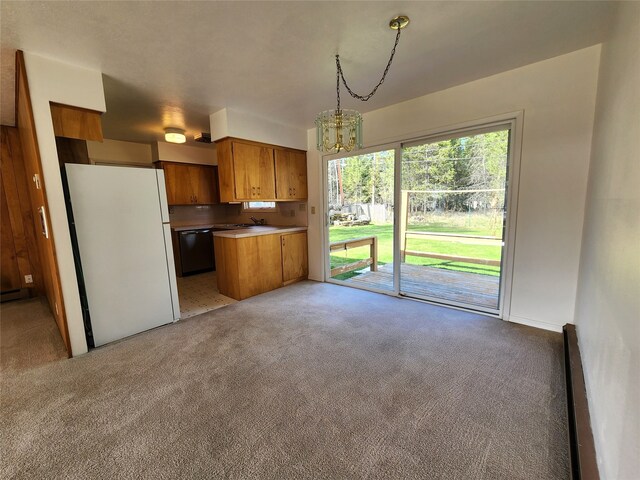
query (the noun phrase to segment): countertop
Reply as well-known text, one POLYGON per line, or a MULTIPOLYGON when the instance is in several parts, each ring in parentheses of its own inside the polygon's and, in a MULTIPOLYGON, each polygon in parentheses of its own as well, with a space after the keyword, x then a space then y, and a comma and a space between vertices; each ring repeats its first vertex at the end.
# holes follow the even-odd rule
POLYGON ((308 227, 304 226, 253 226, 232 230, 213 231, 213 235, 218 237, 233 238, 241 238, 272 234, 289 233, 303 231, 307 231, 308 227))
POLYGON ((234 224, 196 224, 194 225, 190 225, 172 226, 171 229, 177 232, 188 230, 205 229, 212 229, 235 230, 241 228, 234 224))

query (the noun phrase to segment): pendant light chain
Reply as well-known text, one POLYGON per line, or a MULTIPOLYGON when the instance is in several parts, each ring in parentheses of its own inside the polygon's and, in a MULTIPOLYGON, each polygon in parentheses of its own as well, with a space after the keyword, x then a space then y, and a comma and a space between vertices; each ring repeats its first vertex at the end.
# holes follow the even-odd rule
POLYGON ((337 68, 336 73, 336 79, 337 101, 337 109, 338 113, 341 109, 340 90, 340 75, 341 69, 339 61, 339 55, 336 55, 336 64, 337 68))
POLYGON ((340 80, 341 78, 345 87, 351 96, 362 101, 367 101, 375 94, 377 90, 384 82, 393 60, 399 40, 402 28, 398 28, 394 46, 391 53, 388 63, 379 82, 368 95, 359 95, 352 90, 347 83, 342 70, 340 62, 339 55, 336 55, 337 78, 338 76, 337 85, 337 90, 338 110, 340 110, 340 80))
POLYGON ((347 83, 341 65, 339 55, 335 55, 336 63, 336 92, 337 106, 335 110, 328 110, 320 112, 315 119, 316 131, 316 146, 318 151, 328 153, 338 153, 342 151, 350 152, 363 148, 362 133, 362 116, 358 111, 349 109, 341 110, 341 104, 340 91, 342 82, 352 97, 367 102, 376 92, 385 80, 392 63, 399 41, 401 30, 409 24, 409 17, 400 14, 389 22, 389 28, 397 30, 395 42, 385 69, 379 82, 368 95, 359 95, 352 90, 347 83))

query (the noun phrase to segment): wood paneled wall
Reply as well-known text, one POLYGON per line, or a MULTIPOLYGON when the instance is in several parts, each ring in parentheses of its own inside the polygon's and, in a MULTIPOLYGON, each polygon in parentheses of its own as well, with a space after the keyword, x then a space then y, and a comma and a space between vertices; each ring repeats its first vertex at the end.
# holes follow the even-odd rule
POLYGON ((3 298, 8 293, 22 288, 21 281, 21 277, 17 260, 18 256, 13 234, 9 212, 7 205, 7 200, 3 183, 4 182, 0 182, 0 198, 1 218, 0 233, 1 237, 0 242, 0 285, 3 298))
POLYGON ((1 144, 1 178, 0 182, 2 218, 2 242, 1 246, 2 266, 2 291, 29 288, 31 297, 44 293, 39 256, 33 218, 28 190, 28 182, 25 169, 18 129, 14 127, 0 126, 1 144), (26 275, 31 275, 33 282, 28 284, 25 279, 26 275))

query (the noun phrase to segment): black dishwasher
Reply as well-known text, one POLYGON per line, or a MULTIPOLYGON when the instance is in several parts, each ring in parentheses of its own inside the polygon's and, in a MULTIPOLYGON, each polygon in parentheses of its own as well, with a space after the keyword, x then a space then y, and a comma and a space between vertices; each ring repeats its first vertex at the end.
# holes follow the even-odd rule
POLYGON ((215 263, 213 237, 211 229, 193 229, 179 232, 179 243, 180 255, 181 273, 183 276, 202 272, 215 270, 215 263))

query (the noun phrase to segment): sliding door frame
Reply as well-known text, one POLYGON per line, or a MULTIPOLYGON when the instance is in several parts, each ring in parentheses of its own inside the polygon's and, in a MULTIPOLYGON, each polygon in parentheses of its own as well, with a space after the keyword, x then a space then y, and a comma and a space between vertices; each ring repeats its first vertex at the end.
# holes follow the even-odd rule
POLYGON ((442 127, 389 138, 361 150, 321 156, 322 168, 322 211, 323 216, 322 227, 324 266, 324 282, 359 288, 338 280, 331 279, 330 270, 329 231, 329 215, 327 209, 328 174, 328 161, 384 150, 395 150, 394 177, 394 290, 369 289, 370 291, 463 310, 479 312, 508 321, 510 317, 515 251, 522 144, 524 112, 521 110, 442 127), (498 125, 509 125, 510 131, 505 199, 507 211, 504 230, 504 244, 502 254, 500 288, 500 304, 497 312, 489 312, 467 305, 457 305, 451 302, 438 301, 428 298, 417 298, 400 295, 400 245, 397 207, 400 203, 401 191, 401 166, 403 145, 426 141, 435 141, 439 138, 447 138, 468 132, 478 131, 498 125))

